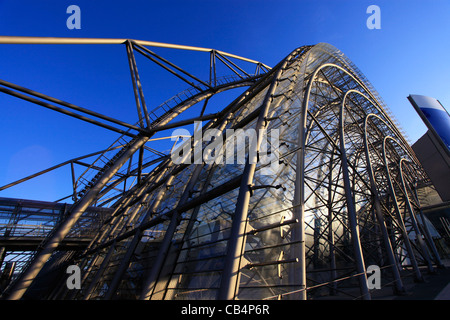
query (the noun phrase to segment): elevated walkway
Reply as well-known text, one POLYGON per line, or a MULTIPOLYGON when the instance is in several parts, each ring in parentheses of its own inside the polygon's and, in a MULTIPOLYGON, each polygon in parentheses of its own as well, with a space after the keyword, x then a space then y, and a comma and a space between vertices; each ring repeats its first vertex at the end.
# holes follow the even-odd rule
MULTIPOLYGON (((7 251, 34 251, 46 238, 50 232, 64 217, 70 209, 71 205, 69 204, 31 200, 8 198, 0 198, 0 247, 7 251)), ((98 229, 111 212, 110 208, 90 207, 83 215, 77 226, 62 242, 59 248, 61 250, 78 250, 84 248, 92 239, 98 229)))

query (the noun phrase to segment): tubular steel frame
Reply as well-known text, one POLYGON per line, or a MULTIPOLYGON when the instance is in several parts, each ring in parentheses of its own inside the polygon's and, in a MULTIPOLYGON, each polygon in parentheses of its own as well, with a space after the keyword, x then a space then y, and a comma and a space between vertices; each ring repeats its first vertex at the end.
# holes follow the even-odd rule
MULTIPOLYGON (((423 279, 419 266, 424 265, 431 271, 442 264, 427 227, 415 193, 417 182, 428 182, 427 178, 408 143, 369 82, 343 54, 329 44, 299 47, 272 69, 261 63, 217 50, 126 39, 95 39, 0 37, 2 44, 125 44, 138 117, 137 124, 130 124, 1 80, 0 91, 122 134, 109 148, 94 154, 76 158, 0 188, 2 190, 65 165, 72 165, 73 202, 62 220, 48 234, 15 281, 5 290, 3 297, 14 300, 29 296, 32 284, 46 278, 43 270, 50 269, 63 274, 67 265, 76 264, 82 269, 81 290, 68 290, 63 279, 49 288, 38 292, 42 299, 306 299, 328 295, 343 294, 352 298, 371 299, 365 267, 374 264, 380 266, 396 293, 404 293, 403 275, 411 267, 417 280, 423 279), (255 129, 258 135, 254 150, 260 157, 263 130, 279 130, 281 145, 271 151, 279 153, 279 165, 268 175, 261 172, 268 167, 260 162, 240 164, 203 163, 175 164, 169 155, 152 147, 155 133, 189 124, 195 121, 207 121, 202 129, 217 129, 224 134, 227 129, 255 129), (187 83, 191 88, 183 99, 178 96, 150 111, 138 72, 135 51, 187 83), (64 263, 52 265, 60 245, 86 210, 94 206, 108 208, 108 215, 85 248, 72 254, 64 263), (209 79, 205 82, 147 48, 159 47, 210 53, 209 79), (214 94, 240 87, 249 88, 220 112, 204 116, 208 101, 214 94), (200 116, 186 120, 171 122, 196 103, 204 103, 200 116), (220 62, 236 75, 223 80, 217 77, 216 65, 220 62), (248 62, 256 66, 255 72, 244 71, 238 61, 248 62), (88 167, 78 178, 74 175, 74 163, 88 167), (79 161, 99 154, 92 165, 79 161)), ((184 142, 205 149, 209 141, 188 140, 184 142)))

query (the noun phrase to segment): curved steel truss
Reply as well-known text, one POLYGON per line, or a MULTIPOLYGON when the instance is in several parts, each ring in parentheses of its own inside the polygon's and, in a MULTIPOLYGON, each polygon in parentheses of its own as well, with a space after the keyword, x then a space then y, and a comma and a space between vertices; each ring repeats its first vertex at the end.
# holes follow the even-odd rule
MULTIPOLYGON (((325 43, 297 48, 272 69, 260 63, 214 50, 195 48, 210 53, 210 78, 204 82, 149 50, 154 43, 118 39, 114 41, 126 46, 138 113, 138 123, 131 125, 3 81, 0 91, 76 117, 73 111, 82 112, 126 128, 120 129, 96 120, 79 118, 118 132, 122 135, 77 177, 73 176, 73 203, 36 251, 19 277, 7 290, 7 298, 18 299, 37 291, 42 299, 302 299, 331 294, 344 294, 354 298, 371 299, 366 270, 369 265, 379 265, 385 280, 399 293, 404 291, 402 272, 409 267, 419 281, 422 277, 420 266, 425 264, 431 271, 440 260, 420 211, 416 186, 427 179, 415 155, 370 83, 346 57, 334 47, 325 43), (203 131, 215 128, 221 137, 229 129, 255 129, 257 143, 247 145, 257 154, 258 161, 215 162, 175 163, 170 155, 153 148, 153 134, 195 122, 204 120, 203 131), (134 55, 135 50, 189 83, 191 89, 152 110, 147 109, 134 55), (59 246, 86 210, 93 206, 110 208, 106 216, 95 230, 89 244, 79 251, 62 251, 59 246), (241 86, 249 88, 220 112, 204 116, 204 107, 198 117, 176 122, 177 117, 196 103, 207 104, 209 98, 223 91, 241 86), (81 290, 66 288, 64 275, 67 265, 78 265, 81 270, 81 290), (278 132, 279 144, 268 150, 263 147, 263 130, 278 132), (220 80, 215 74, 215 63, 220 60, 236 75, 220 80), (247 72, 230 59, 253 62, 256 72, 247 72), (275 167, 259 160, 267 153, 278 154, 275 167), (41 288, 35 284, 44 282, 49 271, 60 276, 41 288)), ((206 150, 215 140, 188 139, 183 143, 206 150)), ((56 43, 56 39, 27 39, 28 43, 56 43)), ((82 157, 58 165, 83 164, 82 157)), ((94 39, 69 40, 87 44, 94 39)), ((191 46, 176 49, 192 50, 191 46)))

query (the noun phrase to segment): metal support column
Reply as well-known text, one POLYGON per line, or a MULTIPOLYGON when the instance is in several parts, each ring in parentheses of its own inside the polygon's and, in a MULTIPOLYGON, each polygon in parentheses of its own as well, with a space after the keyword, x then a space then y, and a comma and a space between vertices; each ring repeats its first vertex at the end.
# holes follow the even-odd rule
POLYGON ((138 109, 138 114, 141 128, 145 126, 144 125, 142 118, 141 106, 139 100, 142 102, 142 109, 143 109, 147 127, 151 125, 144 97, 141 83, 138 71, 137 66, 133 52, 133 47, 130 41, 126 41, 126 46, 129 64, 133 85, 137 109, 138 109))

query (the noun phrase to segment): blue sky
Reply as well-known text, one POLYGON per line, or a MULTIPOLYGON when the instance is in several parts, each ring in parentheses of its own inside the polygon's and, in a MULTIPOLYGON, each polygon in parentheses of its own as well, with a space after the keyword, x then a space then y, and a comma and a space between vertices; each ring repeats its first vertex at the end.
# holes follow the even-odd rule
MULTIPOLYGON (((254 59, 273 66, 294 49, 302 45, 328 42, 344 52, 367 77, 392 111, 412 142, 416 141, 427 129, 406 98, 410 94, 421 94, 438 98, 448 111, 450 107, 450 64, 448 60, 450 49, 450 23, 448 17, 450 2, 446 0, 395 0, 387 1, 343 0, 325 1, 293 0, 260 0, 108 1, 54 0, 32 1, 0 0, 0 35, 15 36, 87 37, 128 38, 212 48, 254 59), (366 27, 367 7, 374 4, 381 8, 381 30, 370 30, 366 27), (73 3, 81 8, 81 30, 68 30, 66 8, 73 3)), ((0 45, 0 79, 5 80, 132 123, 137 121, 129 72, 123 46, 78 46, 0 45)), ((0 186, 69 159, 105 148, 116 138, 117 134, 0 93, 0 125, 2 129, 0 143, 0 186)), ((65 194, 60 180, 65 176, 64 185, 70 185, 70 171, 68 167, 35 181, 0 192, 0 197, 30 198, 52 201, 65 194)), ((159 71, 139 57, 138 66, 142 74, 147 103, 151 109, 184 88, 179 82, 172 89, 176 92, 168 92, 168 82, 154 80, 159 71)), ((154 49, 161 55, 175 59, 176 63, 190 70, 202 65, 200 73, 207 70, 210 57, 191 54, 182 54, 154 49)))

